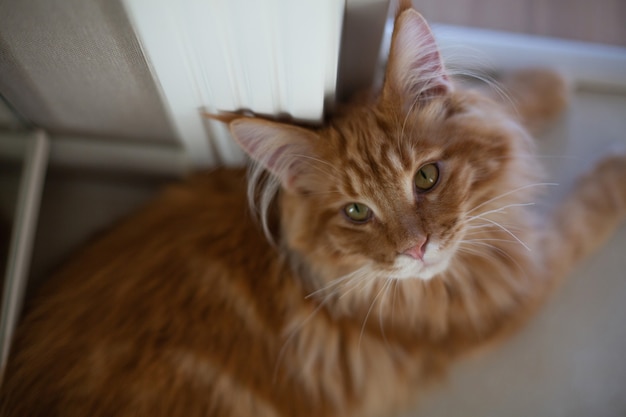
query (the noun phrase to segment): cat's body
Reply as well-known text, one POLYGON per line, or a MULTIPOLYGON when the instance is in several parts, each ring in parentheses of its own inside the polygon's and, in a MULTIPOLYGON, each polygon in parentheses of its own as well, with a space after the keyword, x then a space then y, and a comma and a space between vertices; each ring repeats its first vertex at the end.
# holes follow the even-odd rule
MULTIPOLYGON (((399 14, 382 95, 366 103, 353 104, 316 131, 243 117, 230 123, 234 137, 265 171, 253 171, 251 197, 261 209, 267 232, 275 238, 277 247, 271 245, 250 214, 243 171, 224 169, 198 175, 165 191, 161 196, 81 253, 52 279, 33 303, 19 329, 1 393, 0 416, 388 416, 414 402, 422 386, 441 375, 451 360, 494 342, 523 325, 577 259, 591 252, 626 215, 626 156, 610 157, 596 167, 554 211, 542 213, 530 206, 539 191, 541 171, 532 155, 532 142, 505 105, 453 87, 441 67, 425 23, 409 9, 399 14), (281 186, 276 198, 270 178, 281 186), (410 46, 417 37, 419 48, 410 46)), ((537 111, 521 107, 521 119, 527 116, 537 111)))

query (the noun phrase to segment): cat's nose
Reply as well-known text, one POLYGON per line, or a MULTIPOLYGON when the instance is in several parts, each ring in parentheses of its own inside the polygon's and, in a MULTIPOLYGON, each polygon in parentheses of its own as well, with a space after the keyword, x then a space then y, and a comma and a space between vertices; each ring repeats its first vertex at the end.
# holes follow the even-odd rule
POLYGON ((424 255, 428 239, 426 236, 421 236, 412 246, 404 251, 403 252, 404 255, 407 255, 415 259, 423 260, 424 255))

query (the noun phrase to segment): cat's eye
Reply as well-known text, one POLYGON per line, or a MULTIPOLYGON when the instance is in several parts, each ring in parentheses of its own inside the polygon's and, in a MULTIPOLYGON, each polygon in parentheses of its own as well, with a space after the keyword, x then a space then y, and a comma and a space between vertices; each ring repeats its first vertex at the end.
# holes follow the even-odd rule
POLYGON ((421 167, 416 174, 414 178, 414 183, 418 191, 428 191, 436 185, 439 178, 439 169, 436 163, 430 163, 421 167))
POLYGON ((350 220, 356 223, 364 223, 371 219, 373 213, 371 209, 367 206, 363 204, 359 203, 350 203, 343 208, 343 212, 348 218, 350 220))

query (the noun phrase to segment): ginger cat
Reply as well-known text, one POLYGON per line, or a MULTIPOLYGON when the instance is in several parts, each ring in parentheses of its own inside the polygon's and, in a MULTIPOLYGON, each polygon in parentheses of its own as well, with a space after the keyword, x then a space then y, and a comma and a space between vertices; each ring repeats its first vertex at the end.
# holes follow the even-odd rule
POLYGON ((540 166, 533 156, 533 142, 523 125, 534 126, 562 110, 564 87, 558 78, 546 72, 525 72, 510 95, 519 102, 516 109, 480 93, 459 88, 446 72, 429 28, 419 13, 405 6, 398 11, 383 88, 376 96, 347 105, 317 130, 250 117, 237 117, 229 123, 233 136, 252 159, 247 192, 243 170, 221 169, 198 174, 165 190, 159 197, 82 251, 48 282, 29 306, 18 330, 0 396, 1 417, 207 416, 389 416, 412 406, 423 385, 442 374, 451 361, 503 338, 528 320, 573 265, 600 245, 626 216, 626 155, 609 156, 583 177, 565 200, 545 213, 530 207, 542 187, 540 166))

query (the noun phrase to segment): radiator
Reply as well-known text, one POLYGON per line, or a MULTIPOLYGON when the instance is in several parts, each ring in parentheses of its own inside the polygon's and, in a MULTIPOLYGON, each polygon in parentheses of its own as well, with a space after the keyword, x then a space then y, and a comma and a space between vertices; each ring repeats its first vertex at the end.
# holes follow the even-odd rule
POLYGON ((326 101, 334 96, 335 91, 344 2, 335 0, 297 1, 263 0, 252 1, 232 0, 125 0, 124 3, 154 76, 158 83, 175 129, 194 165, 206 165, 216 163, 235 164, 241 162, 243 156, 230 139, 223 124, 201 118, 201 111, 214 113, 244 109, 260 114, 277 115, 284 114, 300 121, 312 123, 320 121, 326 101))

